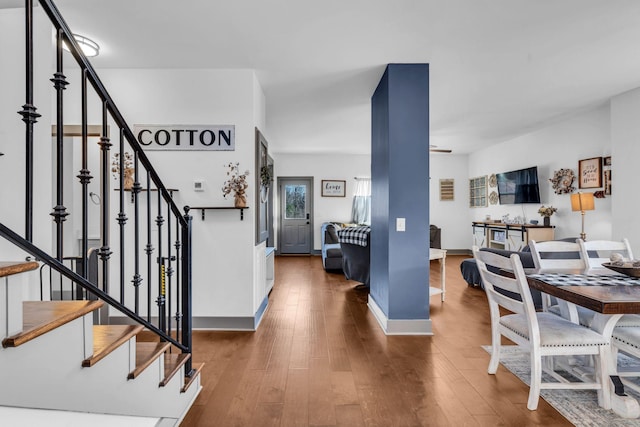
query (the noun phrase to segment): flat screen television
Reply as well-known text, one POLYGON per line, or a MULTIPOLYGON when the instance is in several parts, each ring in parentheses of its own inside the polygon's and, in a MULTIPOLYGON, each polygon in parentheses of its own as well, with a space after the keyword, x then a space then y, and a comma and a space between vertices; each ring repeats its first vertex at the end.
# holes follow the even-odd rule
POLYGON ((496 174, 498 190, 500 204, 540 203, 540 198, 538 182, 537 167, 528 168, 496 174))

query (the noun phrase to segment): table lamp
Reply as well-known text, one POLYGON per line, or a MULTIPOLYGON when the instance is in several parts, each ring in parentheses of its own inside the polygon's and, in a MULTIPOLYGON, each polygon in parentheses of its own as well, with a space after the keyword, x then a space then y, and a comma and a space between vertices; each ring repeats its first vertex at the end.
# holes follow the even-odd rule
POLYGON ((580 211, 582 218, 582 231, 580 234, 580 239, 586 240, 586 235, 584 231, 584 221, 585 211, 595 209, 594 201, 594 197, 593 193, 583 193, 579 192, 571 195, 571 203, 572 211, 580 211))

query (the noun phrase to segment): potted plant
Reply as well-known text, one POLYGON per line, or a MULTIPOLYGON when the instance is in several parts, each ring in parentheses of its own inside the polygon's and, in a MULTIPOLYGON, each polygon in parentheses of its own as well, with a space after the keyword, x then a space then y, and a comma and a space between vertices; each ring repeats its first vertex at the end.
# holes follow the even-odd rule
POLYGON ((271 184, 273 181, 273 167, 269 165, 263 165, 260 170, 260 182, 261 186, 260 191, 260 198, 262 203, 266 202, 268 196, 268 192, 271 184))
POLYGON ((239 171, 239 163, 230 162, 225 166, 228 168, 227 175, 229 178, 224 182, 222 190, 224 197, 232 193, 234 194, 234 206, 237 208, 243 208, 247 207, 246 200, 246 189, 248 188, 247 177, 250 173, 247 169, 242 175, 239 171))
MULTIPOLYGON (((132 189, 134 182, 134 173, 135 171, 133 163, 133 157, 131 153, 125 152, 123 157, 124 169, 124 182, 123 187, 126 191, 132 189)), ((120 171, 120 153, 115 153, 112 163, 112 167, 111 169, 114 179, 119 179, 120 171)))
POLYGON ((552 206, 549 206, 545 207, 544 205, 539 208, 538 212, 543 218, 543 222, 545 226, 550 226, 550 218, 557 210, 558 209, 552 206))

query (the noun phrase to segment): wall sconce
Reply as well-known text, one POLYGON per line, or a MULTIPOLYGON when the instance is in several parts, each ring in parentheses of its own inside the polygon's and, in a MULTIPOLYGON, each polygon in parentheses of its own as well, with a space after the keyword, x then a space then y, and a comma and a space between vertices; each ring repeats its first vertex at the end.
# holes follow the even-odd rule
MULTIPOLYGON (((98 44, 92 40, 87 37, 77 34, 73 34, 73 36, 85 55, 88 57, 93 57, 98 56, 100 48, 98 44)), ((71 51, 66 44, 67 43, 63 43, 63 48, 68 51, 71 51)))
POLYGON ((594 198, 593 193, 583 193, 579 192, 571 195, 571 203, 572 211, 580 211, 582 219, 582 227, 580 235, 580 239, 586 240, 586 235, 584 231, 584 221, 585 211, 595 209, 594 198))

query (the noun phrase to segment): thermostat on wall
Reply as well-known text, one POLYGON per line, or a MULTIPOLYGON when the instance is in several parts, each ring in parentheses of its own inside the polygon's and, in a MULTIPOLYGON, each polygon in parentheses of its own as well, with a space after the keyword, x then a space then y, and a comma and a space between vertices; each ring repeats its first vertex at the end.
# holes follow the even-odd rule
POLYGON ((204 180, 195 180, 194 183, 194 191, 204 191, 204 180))

